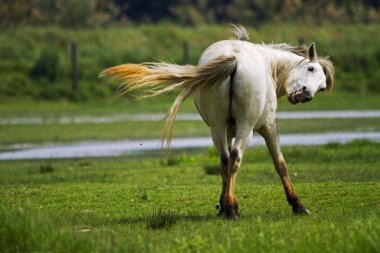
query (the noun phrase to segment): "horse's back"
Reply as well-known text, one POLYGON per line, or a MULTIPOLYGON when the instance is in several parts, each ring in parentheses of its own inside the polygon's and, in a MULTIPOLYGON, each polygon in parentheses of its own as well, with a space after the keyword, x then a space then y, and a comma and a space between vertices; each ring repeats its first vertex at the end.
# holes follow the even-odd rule
POLYGON ((195 95, 195 103, 202 117, 211 128, 214 125, 226 124, 231 116, 235 119, 237 126, 240 124, 248 124, 253 126, 258 122, 260 122, 265 110, 265 105, 267 90, 267 77, 268 77, 265 60, 260 52, 255 45, 248 42, 233 40, 221 41, 214 44, 207 48, 199 60, 199 64, 203 64, 221 55, 230 56, 235 56, 237 63, 235 72, 231 81, 231 76, 220 83, 204 89, 200 89, 195 95))

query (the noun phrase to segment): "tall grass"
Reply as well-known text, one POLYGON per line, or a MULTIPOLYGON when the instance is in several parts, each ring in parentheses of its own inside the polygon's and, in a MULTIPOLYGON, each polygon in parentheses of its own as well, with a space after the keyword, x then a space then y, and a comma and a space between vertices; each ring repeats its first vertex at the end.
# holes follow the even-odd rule
MULTIPOLYGON (((102 69, 110 66, 127 62, 138 62, 164 60, 181 64, 183 60, 183 42, 188 41, 190 45, 190 62, 195 65, 201 53, 213 42, 233 37, 227 25, 200 25, 192 27, 183 27, 168 23, 162 23, 155 25, 149 24, 79 30, 54 27, 20 27, 2 31, 0 35, 0 74, 2 78, 0 85, 0 93, 2 98, 23 96, 41 99, 53 99, 68 98, 82 100, 109 96, 115 87, 104 87, 104 81, 97 78, 98 74, 102 69), (78 45, 78 53, 80 84, 79 94, 73 94, 70 88, 70 41, 76 41, 78 45)), ((380 42, 380 25, 334 25, 312 26, 287 24, 279 25, 267 25, 257 28, 247 26, 252 42, 292 42, 296 44, 301 41, 308 43, 316 42, 318 53, 322 55, 330 54, 336 66, 337 89, 353 92, 380 92, 380 75, 378 71, 380 64, 380 50, 377 46, 380 42)))
POLYGON ((80 234, 76 234, 66 229, 62 229, 49 218, 37 215, 34 211, 21 208, 7 208, 3 205, 0 205, 0 219, 1 223, 0 234, 0 252, 47 252, 51 251, 62 252, 87 252, 91 247, 90 241, 80 234))
POLYGON ((380 144, 367 141, 358 141, 347 144, 334 144, 310 147, 285 147, 283 151, 287 158, 290 174, 299 195, 312 212, 310 216, 295 216, 288 205, 279 179, 266 149, 258 147, 247 151, 237 179, 237 193, 239 200, 241 215, 238 221, 229 221, 217 216, 213 205, 219 198, 221 177, 206 174, 202 167, 206 164, 219 164, 215 149, 191 151, 173 151, 182 158, 175 166, 163 166, 160 153, 150 155, 113 158, 62 159, 54 161, 54 171, 41 174, 39 161, 0 161, 0 252, 242 252, 380 252, 380 215, 379 210, 380 175, 379 164, 380 144))

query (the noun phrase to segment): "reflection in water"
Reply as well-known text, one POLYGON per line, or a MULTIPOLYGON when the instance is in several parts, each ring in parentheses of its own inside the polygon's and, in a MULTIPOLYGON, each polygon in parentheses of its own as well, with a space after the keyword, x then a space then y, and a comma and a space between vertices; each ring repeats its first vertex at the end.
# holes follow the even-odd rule
MULTIPOLYGON (((18 150, 0 153, 0 160, 38 159, 70 158, 89 157, 107 157, 134 154, 145 151, 160 150, 161 144, 159 140, 123 140, 121 141, 83 142, 72 144, 52 144, 41 146, 37 146, 26 148, 21 148, 18 150)), ((305 134, 286 134, 280 135, 280 141, 282 146, 301 145, 320 145, 330 143, 345 143, 357 139, 369 139, 373 141, 380 141, 380 132, 346 132, 342 133, 327 133, 305 134)), ((195 137, 193 138, 185 138, 173 139, 172 145, 172 149, 197 148, 212 146, 211 138, 207 137, 195 137)), ((265 145, 264 140, 259 136, 254 136, 250 145, 265 145)))

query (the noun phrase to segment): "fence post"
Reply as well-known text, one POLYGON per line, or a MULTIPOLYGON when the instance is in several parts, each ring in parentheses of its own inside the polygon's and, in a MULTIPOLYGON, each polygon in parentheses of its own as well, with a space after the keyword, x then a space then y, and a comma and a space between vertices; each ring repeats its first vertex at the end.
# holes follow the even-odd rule
POLYGON ((75 41, 72 41, 71 44, 71 68, 72 86, 73 92, 76 93, 78 89, 78 78, 77 59, 77 45, 75 41))
POLYGON ((189 64, 189 45, 188 41, 184 41, 183 44, 183 64, 189 64))

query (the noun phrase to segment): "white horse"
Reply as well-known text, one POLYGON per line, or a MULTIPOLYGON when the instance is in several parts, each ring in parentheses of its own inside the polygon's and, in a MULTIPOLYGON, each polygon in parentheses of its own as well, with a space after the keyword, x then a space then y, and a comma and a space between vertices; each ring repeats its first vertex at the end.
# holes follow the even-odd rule
POLYGON ((220 214, 236 219, 239 215, 238 210, 238 203, 234 192, 236 175, 242 161, 243 154, 249 142, 254 131, 258 132, 265 140, 274 164, 282 182, 288 202, 292 206, 294 214, 309 214, 308 210, 301 202, 295 192, 287 171, 287 166, 280 148, 276 121, 277 99, 286 94, 291 104, 303 103, 312 100, 316 92, 332 88, 334 69, 332 63, 326 58, 318 58, 314 43, 309 47, 295 47, 285 44, 254 44, 247 41, 249 35, 242 26, 234 26, 237 39, 220 41, 213 44, 204 51, 197 66, 186 65, 182 66, 165 63, 126 64, 113 67, 102 72, 101 76, 112 76, 111 81, 117 80, 122 82, 122 94, 137 90, 143 91, 141 98, 152 97, 177 89, 181 90, 167 116, 162 138, 170 144, 174 121, 180 105, 188 96, 193 95, 197 109, 205 122, 210 128, 213 141, 220 155, 220 171, 222 179, 222 189, 219 201, 220 214))

